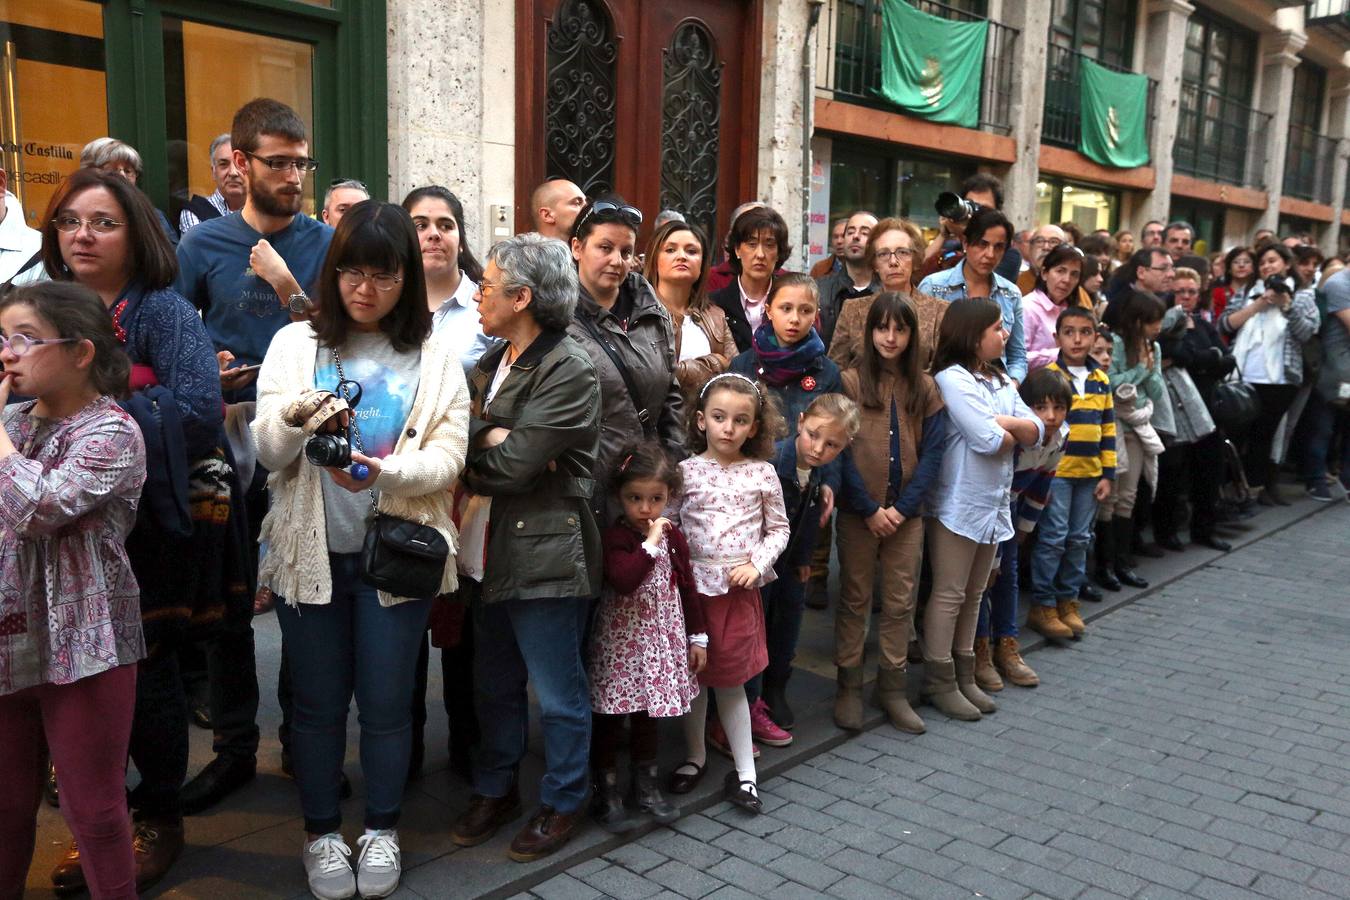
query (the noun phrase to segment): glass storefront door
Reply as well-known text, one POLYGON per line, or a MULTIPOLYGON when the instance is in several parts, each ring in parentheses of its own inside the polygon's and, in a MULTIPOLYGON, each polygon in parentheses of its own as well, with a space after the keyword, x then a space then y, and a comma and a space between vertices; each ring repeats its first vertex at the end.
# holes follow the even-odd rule
POLYGON ((49 200, 63 180, 78 168, 80 151, 88 140, 109 133, 102 5, 88 0, 43 0, 39 3, 0 0, 0 158, 7 176, 8 190, 17 198, 29 226, 38 228, 49 200))

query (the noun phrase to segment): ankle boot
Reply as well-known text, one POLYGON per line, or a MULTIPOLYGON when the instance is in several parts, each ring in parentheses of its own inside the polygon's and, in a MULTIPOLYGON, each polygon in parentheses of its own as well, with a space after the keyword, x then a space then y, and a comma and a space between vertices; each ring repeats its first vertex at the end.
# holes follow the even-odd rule
POLYGON ((991 714, 997 710, 996 704, 978 685, 975 678, 976 657, 972 654, 953 653, 958 691, 982 714, 991 714))
POLYGON ((617 770, 613 768, 595 770, 593 774, 593 793, 591 814, 601 826, 612 833, 620 834, 632 830, 637 824, 629 816, 619 789, 617 770))
POLYGON ((1086 626, 1079 613, 1079 608, 1077 600, 1059 600, 1057 604, 1057 612, 1060 621, 1072 631, 1075 640, 1081 637, 1086 632, 1086 626))
POLYGON ((1111 521, 1115 550, 1115 559, 1114 572, 1121 583, 1136 588, 1147 588, 1150 584, 1134 571, 1128 552, 1133 536, 1133 522, 1130 518, 1115 517, 1111 521))
POLYGON ((908 699, 908 682, 906 669, 894 669, 880 667, 878 673, 874 696, 874 703, 885 711, 893 727, 910 734, 923 734, 926 730, 925 724, 913 709, 908 699))
POLYGON ((951 718, 964 721, 977 721, 982 717, 979 709, 970 702, 957 687, 955 664, 954 659, 938 660, 925 658, 922 697, 941 712, 951 718))
POLYGON ((1112 525, 1113 519, 1097 520, 1096 526, 1095 563, 1095 580, 1105 589, 1115 592, 1121 589, 1121 583, 1113 571, 1116 556, 1112 525))
POLYGON ((668 824, 679 818, 679 813, 675 806, 668 801, 661 792, 659 786, 659 772, 657 763, 653 761, 633 762, 632 798, 635 806, 642 812, 652 816, 659 823, 668 824))
POLYGON ((999 673, 993 664, 991 642, 988 637, 976 637, 974 645, 974 653, 976 661, 975 672, 976 683, 986 692, 997 692, 1002 690, 1004 685, 999 673))
POLYGON ((776 725, 785 730, 791 730, 795 723, 793 712, 787 703, 786 694, 786 687, 791 673, 780 677, 771 677, 766 673, 762 679, 761 697, 767 706, 769 711, 770 717, 776 725))
POLYGON ((1010 636, 1006 636, 998 639, 994 655, 994 663, 1002 675, 1008 682, 1021 687, 1035 687, 1039 685, 1039 677, 1025 662, 1020 654, 1017 638, 1010 636))
POLYGON ((837 689, 834 707, 834 721, 839 728, 849 731, 858 731, 862 730, 863 710, 862 690, 863 686, 863 669, 861 665, 848 667, 840 666, 837 671, 837 689))
POLYGON ((1073 631, 1059 619, 1057 608, 1052 606, 1044 606, 1038 603, 1030 607, 1026 622, 1027 627, 1039 633, 1049 640, 1056 643, 1073 639, 1073 631))

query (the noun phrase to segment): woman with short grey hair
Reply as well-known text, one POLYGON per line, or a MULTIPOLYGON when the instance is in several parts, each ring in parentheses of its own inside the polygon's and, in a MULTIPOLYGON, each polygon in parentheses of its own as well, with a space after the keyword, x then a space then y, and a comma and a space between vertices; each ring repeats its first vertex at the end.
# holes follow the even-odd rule
POLYGON ((540 806, 510 844, 509 856, 524 863, 552 854, 573 835, 583 816, 591 722, 589 696, 581 649, 591 598, 600 594, 600 535, 590 505, 600 425, 601 395, 591 358, 566 332, 577 298, 577 277, 566 246, 557 240, 526 233, 493 246, 476 297, 483 332, 502 342, 483 356, 470 374, 471 407, 470 446, 463 484, 473 493, 461 518, 461 589, 472 604, 475 651, 474 691, 482 733, 473 774, 474 796, 450 835, 460 847, 483 843, 520 812, 516 773, 525 753, 528 709, 526 681, 532 678, 542 713, 546 771, 539 788, 540 806))

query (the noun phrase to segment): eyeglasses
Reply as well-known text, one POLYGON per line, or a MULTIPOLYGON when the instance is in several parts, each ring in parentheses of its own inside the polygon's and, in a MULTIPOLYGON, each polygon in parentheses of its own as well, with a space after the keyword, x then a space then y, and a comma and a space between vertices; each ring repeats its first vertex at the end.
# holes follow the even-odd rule
POLYGON ((1163 272, 1170 271, 1174 271, 1175 267, 1173 263, 1169 262, 1161 266, 1149 266, 1148 268, 1153 271, 1158 271, 1163 272))
POLYGON ((1035 246, 1048 246, 1049 249, 1053 249, 1064 243, 1061 239, 1050 237, 1036 237, 1029 242, 1035 246))
POLYGON ((574 227, 574 233, 579 233, 582 225, 593 214, 598 212, 615 211, 628 220, 630 225, 636 228, 642 224, 643 218, 641 211, 634 207, 621 205, 608 201, 595 201, 574 227))
POLYGON ((489 281, 483 278, 479 283, 479 289, 481 294, 486 296, 490 290, 504 290, 503 284, 489 281))
POLYGON ((874 256, 878 262, 884 262, 899 261, 905 258, 913 258, 916 254, 915 250, 907 248, 898 248, 891 250, 881 250, 875 251, 874 256))
POLYGON ((302 158, 275 156, 277 157, 262 157, 248 151, 243 151, 246 156, 264 163, 271 171, 282 172, 287 171, 293 168, 302 174, 315 171, 320 163, 315 159, 306 157, 302 158))
POLYGON ((0 337, 0 348, 6 349, 16 357, 22 357, 33 347, 45 345, 77 342, 81 339, 73 338, 46 339, 32 338, 22 334, 17 334, 7 337, 0 337))
POLYGON ((402 277, 387 273, 370 274, 358 269, 338 267, 337 271, 343 284, 351 288, 359 288, 369 280, 377 290, 383 294, 393 290, 403 281, 402 277))
POLYGON ((107 234, 127 224, 105 216, 97 216, 88 220, 70 215, 64 215, 53 218, 51 222, 58 231, 69 234, 78 232, 86 224, 95 234, 107 234))

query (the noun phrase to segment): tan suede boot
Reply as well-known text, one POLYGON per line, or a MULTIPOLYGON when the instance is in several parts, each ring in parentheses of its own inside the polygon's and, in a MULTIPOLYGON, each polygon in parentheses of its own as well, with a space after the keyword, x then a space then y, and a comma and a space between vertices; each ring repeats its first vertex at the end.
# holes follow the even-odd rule
POLYGON ((907 670, 880 667, 878 673, 874 696, 874 702, 886 712, 892 725, 899 730, 913 734, 922 734, 926 732, 926 727, 923 721, 913 709, 908 699, 907 688, 907 670))
POLYGON ((1026 622, 1027 627, 1039 633, 1048 639, 1056 642, 1071 640, 1075 633, 1060 620, 1057 608, 1035 604, 1030 609, 1026 622))
POLYGON ((953 653, 958 691, 982 714, 990 714, 996 711, 997 707, 993 700, 981 690, 975 679, 975 654, 965 654, 953 653))
POLYGON ((1018 686, 1031 688, 1039 685, 1039 679, 1036 673, 1028 666, 1020 655, 1018 642, 1015 637, 1006 636, 999 639, 994 652, 994 664, 1002 675, 1008 682, 1018 686))
POLYGON ((1057 602, 1057 611, 1059 620, 1073 632, 1073 638, 1078 640, 1086 631, 1086 626, 1079 613, 1079 605, 1078 600, 1061 600, 1057 602))
POLYGON ((982 717, 979 709, 970 702, 957 687, 954 659, 942 660, 924 659, 924 682, 921 696, 941 712, 951 718, 964 721, 977 721, 982 717))
POLYGON ((839 667, 837 670, 837 688, 834 709, 834 721, 839 728, 849 731, 861 731, 863 722, 863 666, 839 667))
POLYGON ((998 671, 993 664, 990 638, 976 637, 974 645, 974 652, 976 661, 975 674, 976 683, 986 692, 997 692, 1002 690, 1004 685, 998 671))

